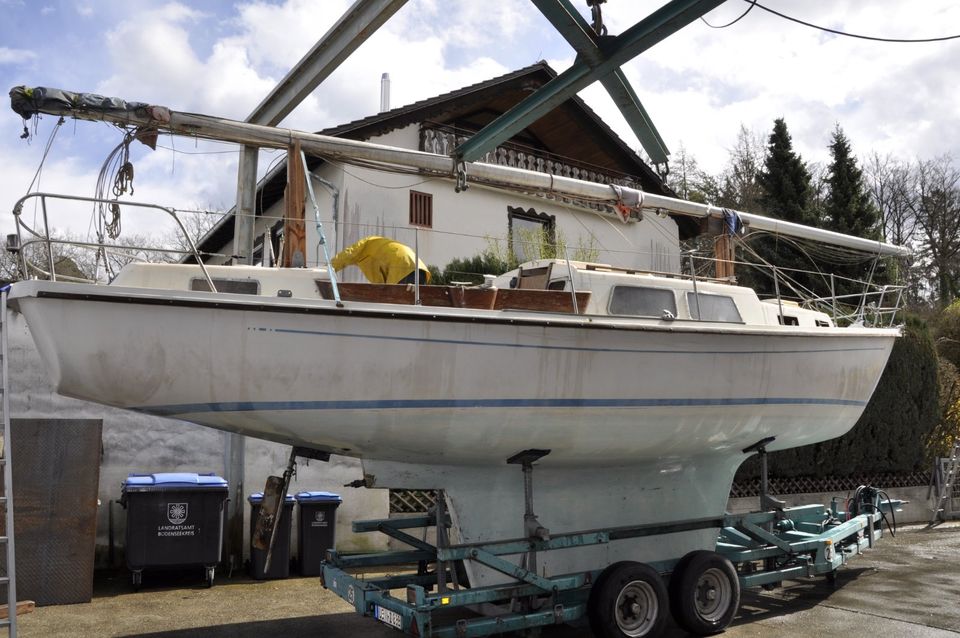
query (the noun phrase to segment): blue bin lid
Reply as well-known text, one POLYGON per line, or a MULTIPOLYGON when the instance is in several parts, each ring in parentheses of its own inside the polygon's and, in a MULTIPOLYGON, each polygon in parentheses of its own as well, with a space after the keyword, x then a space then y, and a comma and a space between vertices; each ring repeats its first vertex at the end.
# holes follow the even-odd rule
POLYGON ((172 487, 182 488, 201 487, 228 487, 227 481, 223 478, 212 473, 194 473, 176 472, 178 473, 129 474, 123 484, 124 488, 133 487, 161 487, 165 488, 172 487))
POLYGON ((335 493, 323 491, 301 491, 296 494, 296 500, 299 502, 330 502, 341 503, 342 499, 340 495, 335 493))
MULTIPOLYGON (((260 504, 263 499, 263 492, 256 492, 248 496, 248 502, 252 504, 260 504)), ((285 498, 285 504, 292 504, 294 501, 294 496, 288 493, 285 498)))

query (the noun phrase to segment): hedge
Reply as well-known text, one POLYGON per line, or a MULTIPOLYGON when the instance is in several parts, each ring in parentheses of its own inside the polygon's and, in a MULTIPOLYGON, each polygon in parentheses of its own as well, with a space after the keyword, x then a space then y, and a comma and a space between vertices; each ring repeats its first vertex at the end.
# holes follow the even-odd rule
MULTIPOLYGON (((897 339, 886 367, 872 398, 855 426, 844 436, 817 444, 770 453, 769 459, 770 476, 781 477, 853 476, 863 474, 898 474, 926 470, 928 461, 925 455, 927 441, 936 429, 940 418, 937 351, 926 325, 918 319, 909 317, 901 338, 897 339)), ((759 477, 759 463, 755 455, 740 468, 735 480, 742 481, 759 477)))

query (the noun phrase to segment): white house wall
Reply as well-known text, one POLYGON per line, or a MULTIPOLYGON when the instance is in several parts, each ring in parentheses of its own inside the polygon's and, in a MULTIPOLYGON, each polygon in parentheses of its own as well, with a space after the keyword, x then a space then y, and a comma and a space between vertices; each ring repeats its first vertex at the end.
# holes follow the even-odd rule
MULTIPOLYGON (((496 241, 505 255, 508 230, 508 207, 520 208, 555 217, 558 235, 563 235, 572 259, 578 248, 596 248, 595 261, 639 269, 674 272, 680 268, 677 225, 670 219, 647 212, 641 222, 624 224, 612 216, 542 198, 474 185, 464 192, 456 193, 451 180, 385 172, 360 167, 326 163, 316 173, 337 185, 340 191, 337 222, 332 219, 330 193, 314 180, 315 190, 329 244, 339 250, 368 235, 388 236, 418 249, 424 263, 442 268, 453 259, 473 257, 496 241), (432 194, 433 229, 415 229, 409 222, 409 199, 411 190, 432 194)), ((419 132, 417 124, 369 140, 375 143, 414 149, 418 148, 419 132)), ((317 235, 312 220, 312 208, 308 205, 307 218, 308 266, 316 264, 317 235)), ((349 267, 342 276, 347 281, 363 281, 358 268, 349 267)), ((278 203, 268 214, 274 215, 283 205, 278 203)))

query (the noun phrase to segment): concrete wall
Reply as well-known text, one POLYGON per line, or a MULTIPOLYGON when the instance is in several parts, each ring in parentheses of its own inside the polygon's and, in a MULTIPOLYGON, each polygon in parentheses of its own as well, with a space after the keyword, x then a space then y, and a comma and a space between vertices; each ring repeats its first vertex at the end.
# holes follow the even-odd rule
MULTIPOLYGON (((11 417, 19 418, 94 418, 103 420, 103 449, 99 488, 100 505, 97 520, 97 566, 107 566, 110 529, 109 510, 113 507, 113 531, 117 549, 117 560, 121 560, 125 529, 125 513, 119 503, 122 482, 130 472, 145 473, 182 471, 189 472, 213 472, 223 476, 227 435, 216 430, 181 421, 150 416, 68 398, 55 393, 22 316, 11 311, 8 315, 10 394, 11 417)), ((334 456, 329 463, 315 461, 300 465, 291 490, 325 490, 342 494, 344 502, 338 513, 337 548, 343 551, 386 549, 386 538, 379 534, 354 535, 349 528, 353 519, 386 517, 388 513, 388 493, 384 490, 345 488, 344 484, 362 477, 359 460, 334 456)), ((268 475, 282 473, 289 454, 289 447, 247 438, 245 458, 245 474, 242 484, 231 486, 231 498, 244 498, 250 493, 262 490, 268 475)), ((245 556, 250 543, 245 530, 245 556)))

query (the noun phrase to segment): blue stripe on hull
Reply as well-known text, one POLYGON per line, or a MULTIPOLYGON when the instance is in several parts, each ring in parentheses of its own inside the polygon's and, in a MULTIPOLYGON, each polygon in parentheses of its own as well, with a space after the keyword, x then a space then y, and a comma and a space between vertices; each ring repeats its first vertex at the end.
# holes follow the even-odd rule
POLYGON ((622 408, 732 406, 759 405, 803 405, 866 406, 866 401, 813 398, 768 397, 764 398, 707 398, 637 399, 425 399, 297 401, 225 402, 152 406, 142 406, 134 409, 153 414, 167 416, 216 412, 293 411, 412 409, 527 408, 622 408))

